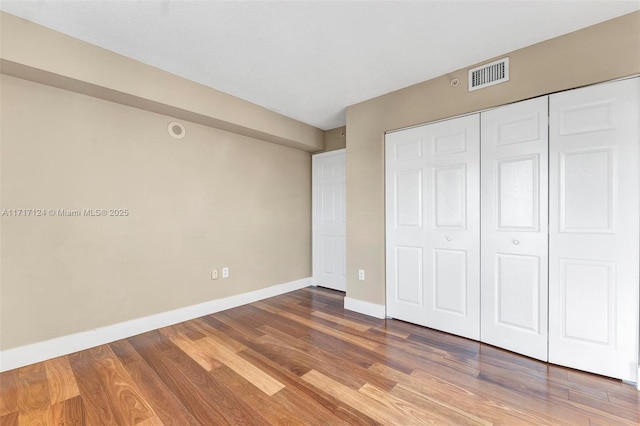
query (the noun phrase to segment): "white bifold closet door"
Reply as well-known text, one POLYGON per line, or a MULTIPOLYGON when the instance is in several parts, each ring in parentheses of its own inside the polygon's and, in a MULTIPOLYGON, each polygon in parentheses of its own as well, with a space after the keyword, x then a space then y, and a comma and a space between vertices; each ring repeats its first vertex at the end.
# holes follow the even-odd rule
POLYGON ((638 360, 639 212, 640 79, 635 78, 555 94, 550 97, 550 267, 549 284, 550 300, 549 361, 583 370, 637 382, 638 360))
POLYGON ((387 134, 386 141, 387 316, 393 317, 478 340, 480 331, 479 240, 479 115, 475 114, 387 134))
POLYGON ((548 97, 541 97, 481 113, 481 204, 481 263, 482 267, 481 286, 481 341, 538 359, 547 360, 548 283, 547 279, 548 251, 548 131, 547 127, 548 97))

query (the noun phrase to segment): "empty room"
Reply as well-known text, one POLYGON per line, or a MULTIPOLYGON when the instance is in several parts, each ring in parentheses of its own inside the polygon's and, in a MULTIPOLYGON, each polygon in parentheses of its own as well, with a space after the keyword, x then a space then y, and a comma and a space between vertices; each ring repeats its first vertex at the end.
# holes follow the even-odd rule
POLYGON ((1 0, 0 5, 0 425, 640 425, 640 1, 195 1, 169 0, 107 1, 1 0))

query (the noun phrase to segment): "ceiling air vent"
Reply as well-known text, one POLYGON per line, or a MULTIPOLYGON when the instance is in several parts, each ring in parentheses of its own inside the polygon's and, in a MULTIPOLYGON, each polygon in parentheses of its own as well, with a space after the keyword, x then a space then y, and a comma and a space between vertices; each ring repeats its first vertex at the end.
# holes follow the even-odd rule
POLYGON ((508 81, 509 81, 509 58, 507 57, 469 70, 469 82, 468 91, 472 91, 491 86, 508 81))

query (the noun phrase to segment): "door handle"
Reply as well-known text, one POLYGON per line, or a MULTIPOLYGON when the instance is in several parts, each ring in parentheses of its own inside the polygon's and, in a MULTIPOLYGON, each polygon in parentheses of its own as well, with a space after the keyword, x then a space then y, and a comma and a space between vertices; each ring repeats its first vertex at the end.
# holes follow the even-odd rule
POLYGON ((446 236, 446 240, 449 242, 450 242, 454 239, 453 238, 451 235, 447 235, 449 236, 446 236))
POLYGON ((520 243, 520 241, 516 239, 513 239, 512 242, 514 245, 519 245, 520 243))

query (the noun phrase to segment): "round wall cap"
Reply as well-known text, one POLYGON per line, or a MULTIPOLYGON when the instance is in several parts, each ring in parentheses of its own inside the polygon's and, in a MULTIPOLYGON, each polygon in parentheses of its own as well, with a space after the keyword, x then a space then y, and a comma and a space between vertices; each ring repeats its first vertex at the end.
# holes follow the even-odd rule
POLYGON ((186 133, 186 130, 182 123, 175 121, 173 121, 168 124, 167 130, 168 128, 168 133, 175 139, 183 139, 186 133))

